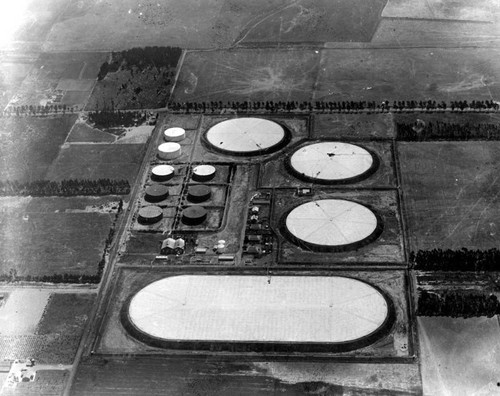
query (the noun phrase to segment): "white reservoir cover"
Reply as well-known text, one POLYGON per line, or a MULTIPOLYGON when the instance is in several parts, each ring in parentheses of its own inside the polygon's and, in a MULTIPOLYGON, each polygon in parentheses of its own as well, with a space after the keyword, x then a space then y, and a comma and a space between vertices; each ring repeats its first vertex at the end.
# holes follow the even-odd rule
POLYGON ((202 177, 206 177, 214 175, 216 171, 215 167, 211 165, 198 165, 193 169, 193 173, 198 176, 202 177))
POLYGON ((371 154, 363 148, 353 144, 338 142, 322 142, 305 146, 296 151, 290 158, 290 162, 293 169, 309 178, 333 181, 349 179, 361 175, 370 169, 373 165, 373 158, 371 154))
POLYGON ((359 242, 370 236, 376 230, 377 224, 377 219, 375 215, 371 210, 360 204, 350 201, 338 199, 325 199, 305 203, 293 209, 286 218, 286 228, 292 235, 302 241, 316 245, 332 247, 346 245, 359 242))
POLYGON ((183 128, 177 127, 172 127, 174 128, 169 128, 164 131, 164 137, 165 141, 170 142, 177 142, 183 140, 185 137, 185 131, 183 128))
POLYGON ((341 277, 275 276, 270 279, 266 276, 241 276, 186 275, 166 278, 152 283, 141 290, 132 298, 129 307, 129 319, 138 330, 151 336, 165 340, 284 342, 308 342, 339 343, 353 341, 371 334, 379 329, 385 322, 389 312, 387 301, 377 289, 363 282, 354 279, 341 277))
POLYGON ((169 142, 167 143, 163 143, 158 147, 158 151, 160 158, 165 159, 167 160, 176 158, 180 156, 181 154, 181 146, 177 143, 173 142, 169 142))
POLYGON ((252 153, 272 148, 282 142, 285 137, 285 131, 279 124, 265 119, 257 118, 237 118, 218 123, 207 132, 206 137, 210 144, 219 149, 231 152, 248 153, 252 153))
POLYGON ((169 165, 156 165, 152 170, 152 172, 155 176, 160 177, 167 177, 174 174, 175 170, 173 166, 169 165))

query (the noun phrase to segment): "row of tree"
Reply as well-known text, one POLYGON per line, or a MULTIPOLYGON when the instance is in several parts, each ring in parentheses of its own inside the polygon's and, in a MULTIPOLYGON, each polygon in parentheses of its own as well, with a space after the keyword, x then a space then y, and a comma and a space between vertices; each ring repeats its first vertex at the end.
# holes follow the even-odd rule
POLYGON ((59 182, 44 180, 30 182, 8 181, 0 181, 0 196, 76 196, 89 195, 93 196, 110 195, 126 195, 130 193, 130 183, 126 180, 99 179, 95 180, 83 179, 70 179, 68 180, 63 180, 59 182))
POLYGON ((75 112, 79 110, 77 106, 73 106, 64 104, 49 104, 44 106, 42 105, 32 105, 10 106, 5 109, 0 115, 8 116, 12 115, 21 116, 31 116, 42 115, 55 114, 59 113, 64 114, 67 112, 75 112))
POLYGON ((437 293, 431 292, 422 289, 418 289, 418 303, 417 316, 439 316, 468 318, 484 316, 491 317, 500 314, 500 303, 494 294, 484 294, 450 290, 437 293))
POLYGON ((466 248, 458 250, 444 249, 420 250, 410 253, 410 264, 413 269, 423 271, 500 271, 500 250, 496 248, 485 250, 470 250, 466 248))
POLYGON ((409 141, 420 141, 439 140, 443 139, 450 140, 500 140, 500 125, 490 123, 474 124, 469 123, 461 124, 436 121, 425 124, 422 122, 418 123, 397 123, 397 136, 398 140, 409 141))
POLYGON ((295 101, 276 101, 238 101, 224 102, 220 101, 200 102, 171 102, 167 107, 174 112, 219 112, 222 110, 228 110, 244 112, 255 111, 284 112, 306 111, 311 112, 349 112, 372 111, 384 112, 395 111, 444 111, 448 109, 454 111, 479 110, 498 111, 500 108, 499 104, 493 101, 474 101, 470 102, 464 101, 456 101, 451 103, 431 101, 393 101, 392 104, 388 101, 377 102, 375 101, 319 101, 311 102, 305 101, 301 102, 295 101), (460 103, 459 108, 456 103, 460 103))
POLYGON ((138 69, 140 71, 151 66, 157 69, 164 68, 176 68, 179 59, 182 53, 182 49, 177 47, 162 47, 152 46, 154 47, 134 48, 118 52, 113 52, 109 63, 105 61, 101 66, 98 75, 98 80, 103 80, 108 73, 118 71, 119 69, 130 70, 138 69))
POLYGON ((88 120, 92 123, 98 128, 126 127, 130 127, 140 123, 145 120, 146 116, 145 112, 133 111, 125 111, 115 110, 112 103, 111 108, 105 108, 101 110, 97 109, 93 112, 88 112, 88 120))

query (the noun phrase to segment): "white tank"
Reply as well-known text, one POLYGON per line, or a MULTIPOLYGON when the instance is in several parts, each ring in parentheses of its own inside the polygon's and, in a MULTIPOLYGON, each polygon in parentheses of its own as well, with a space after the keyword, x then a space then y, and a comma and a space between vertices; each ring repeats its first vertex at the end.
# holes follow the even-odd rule
POLYGON ((185 137, 185 131, 183 128, 177 127, 172 127, 174 128, 169 128, 167 129, 163 132, 164 140, 168 142, 177 142, 182 141, 185 137))
POLYGON ((166 160, 171 160, 177 158, 181 155, 181 147, 178 143, 172 142, 167 142, 169 143, 164 143, 159 146, 158 149, 158 154, 161 159, 166 160))

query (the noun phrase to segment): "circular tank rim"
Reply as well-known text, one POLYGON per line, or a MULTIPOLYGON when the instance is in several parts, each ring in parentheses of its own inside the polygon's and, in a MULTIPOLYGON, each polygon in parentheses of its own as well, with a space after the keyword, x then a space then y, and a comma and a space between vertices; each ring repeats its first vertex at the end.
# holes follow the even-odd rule
POLYGON ((352 250, 356 250, 373 242, 380 237, 384 229, 382 218, 378 213, 371 205, 350 199, 334 198, 326 198, 322 199, 303 201, 289 209, 287 209, 278 221, 279 230, 283 237, 303 249, 308 250, 312 250, 318 252, 342 252, 352 250), (341 200, 355 203, 369 209, 375 216, 377 223, 376 227, 371 234, 361 240, 346 244, 338 245, 325 245, 317 244, 300 239, 289 231, 286 225, 286 220, 288 216, 293 210, 302 205, 307 203, 322 200, 341 200))
POLYGON ((236 117, 234 118, 230 118, 221 121, 213 125, 206 131, 201 135, 201 142, 208 150, 212 150, 221 154, 242 157, 251 157, 264 155, 268 154, 273 153, 280 150, 286 146, 292 139, 292 135, 289 129, 282 123, 277 121, 262 117, 236 117), (264 120, 275 123, 281 127, 284 133, 284 135, 281 141, 274 145, 261 150, 247 151, 240 151, 226 150, 214 145, 208 140, 207 135, 212 128, 224 122, 238 119, 241 118, 248 118, 264 120))
POLYGON ((296 147, 291 153, 287 155, 284 162, 286 170, 291 174, 298 179, 311 183, 330 185, 339 185, 359 182, 366 179, 374 174, 380 168, 380 160, 374 151, 360 144, 341 141, 337 140, 324 139, 322 140, 308 141, 296 147), (298 171, 294 168, 291 162, 292 157, 298 150, 311 145, 322 143, 333 143, 335 142, 349 144, 360 148, 368 152, 372 158, 372 164, 367 170, 357 175, 348 178, 340 179, 332 179, 314 178, 298 171))
MULTIPOLYGON (((214 345, 225 351, 240 352, 244 348, 244 352, 285 353, 307 352, 312 353, 334 353, 347 352, 368 346, 389 335, 396 320, 396 312, 394 303, 388 292, 369 282, 355 277, 334 275, 328 277, 345 278, 358 281, 376 290, 382 297, 386 303, 387 313, 383 323, 376 329, 370 333, 353 340, 338 342, 301 342, 279 341, 224 341, 190 340, 169 339, 153 336, 139 329, 133 322, 129 314, 130 305, 134 297, 145 288, 158 281, 180 275, 173 275, 152 281, 134 291, 125 301, 120 311, 120 320, 126 331, 139 341, 151 346, 167 349, 186 350, 203 350, 212 351, 214 345)), ((259 276, 266 277, 265 274, 240 274, 231 276, 259 276)), ((288 275, 272 275, 276 277, 285 277, 288 275)), ((208 276, 227 276, 225 275, 204 275, 208 276)), ((312 277, 320 275, 307 275, 312 277)))
POLYGON ((180 150, 181 150, 181 146, 179 143, 175 142, 164 142, 166 143, 161 143, 157 148, 159 153, 170 153, 168 154, 174 153, 180 150), (169 148, 167 151, 167 147, 169 148))
POLYGON ((175 172, 175 168, 173 166, 166 164, 161 164, 153 167, 151 171, 152 174, 158 177, 165 177, 169 176, 175 172), (158 172, 159 169, 163 170, 163 169, 171 171, 171 172, 168 173, 158 172), (155 171, 156 169, 156 173, 155 171))

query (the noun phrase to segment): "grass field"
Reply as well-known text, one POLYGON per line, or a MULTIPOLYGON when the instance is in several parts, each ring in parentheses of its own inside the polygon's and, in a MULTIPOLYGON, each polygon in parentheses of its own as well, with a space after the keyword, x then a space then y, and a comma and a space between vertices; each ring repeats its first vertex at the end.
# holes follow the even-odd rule
POLYGON ((73 127, 67 139, 67 143, 112 143, 117 139, 114 135, 101 130, 97 128, 94 128, 87 124, 86 122, 78 120, 73 127))
POLYGON ((46 118, 22 117, 0 118, 0 179, 8 179, 12 180, 29 181, 44 179, 48 169, 59 153, 60 146, 64 141, 76 119, 75 114, 55 117, 46 118))
POLYGON ((295 100, 299 101, 310 100, 315 81, 318 73, 319 53, 311 50, 268 50, 250 49, 209 52, 191 52, 187 53, 174 93, 174 101, 228 101, 238 101, 295 100))
POLYGON ((10 102, 9 106, 54 104, 81 107, 85 104, 92 89, 100 67, 103 62, 108 59, 109 54, 105 52, 71 52, 69 53, 42 53, 10 102))
POLYGON ((72 144, 63 148, 47 173, 47 178, 55 181, 78 178, 81 179, 95 179, 106 178, 118 180, 121 179, 127 179, 131 184, 133 183, 143 157, 145 148, 143 144, 72 144))
POLYGON ((252 11, 256 4, 246 4, 238 0, 233 0, 226 3, 222 9, 222 13, 227 10, 231 10, 231 5, 239 7, 239 13, 243 15, 259 15, 247 20, 236 42, 276 42, 280 43, 295 42, 341 42, 345 41, 362 42, 370 41, 372 35, 379 21, 382 10, 387 0, 379 0, 367 2, 362 0, 322 0, 318 1, 308 0, 293 2, 274 2, 273 9, 269 7, 268 2, 263 2, 258 12, 252 11))
POLYGON ((31 57, 11 55, 11 57, 5 56, 3 58, 0 62, 0 109, 4 109, 17 89, 28 74, 35 60, 35 59, 31 57))
POLYGON ((68 379, 69 373, 67 370, 37 370, 36 377, 34 382, 20 382, 12 393, 5 393, 6 395, 19 396, 58 396, 63 394, 65 385, 68 379))
MULTIPOLYGON (((84 199, 77 199, 72 203, 72 199, 67 199, 63 204, 62 199, 44 198, 24 199, 20 202, 8 204, 6 197, 2 201, 2 207, 8 207, 7 211, 0 212, 0 272, 8 274, 12 268, 21 276, 32 275, 50 275, 57 273, 87 274, 91 275, 95 274, 111 224, 111 215, 107 213, 87 212, 83 210, 86 206, 97 204, 95 200, 89 199, 84 203, 84 199)), ((10 201, 19 201, 16 197, 10 201)), ((99 206, 104 202, 99 200, 99 206)))
POLYGON ((415 0, 410 2, 399 0, 388 0, 387 4, 382 13, 382 17, 403 18, 434 19, 461 20, 484 21, 492 21, 492 13, 495 8, 494 2, 490 0, 479 0, 472 3, 466 0, 457 0, 450 2, 444 2, 440 0, 415 0))
POLYGON ((500 390, 498 386, 498 368, 500 364, 500 330, 497 318, 483 318, 460 319, 437 317, 420 317, 418 320, 421 348, 423 391, 426 396, 452 395, 456 396, 479 395, 500 395, 500 390))
POLYGON ((364 139, 392 139, 395 135, 393 120, 393 114, 314 114, 314 124, 312 135, 313 138, 339 139, 353 140, 364 139))
POLYGON ((500 77, 499 66, 500 52, 492 49, 471 48, 449 49, 436 49, 375 49, 323 50, 321 59, 320 74, 315 92, 315 99, 330 100, 346 99, 353 100, 373 100, 377 102, 384 100, 420 100, 429 99, 439 101, 449 101, 457 98, 487 100, 500 96, 500 86, 497 82, 500 77))
POLYGON ((463 247, 484 249, 498 247, 499 217, 499 182, 500 146, 498 142, 470 142, 398 143, 398 148, 402 178, 402 185, 408 222, 409 239, 412 250, 422 249, 443 248, 459 249, 463 247))

